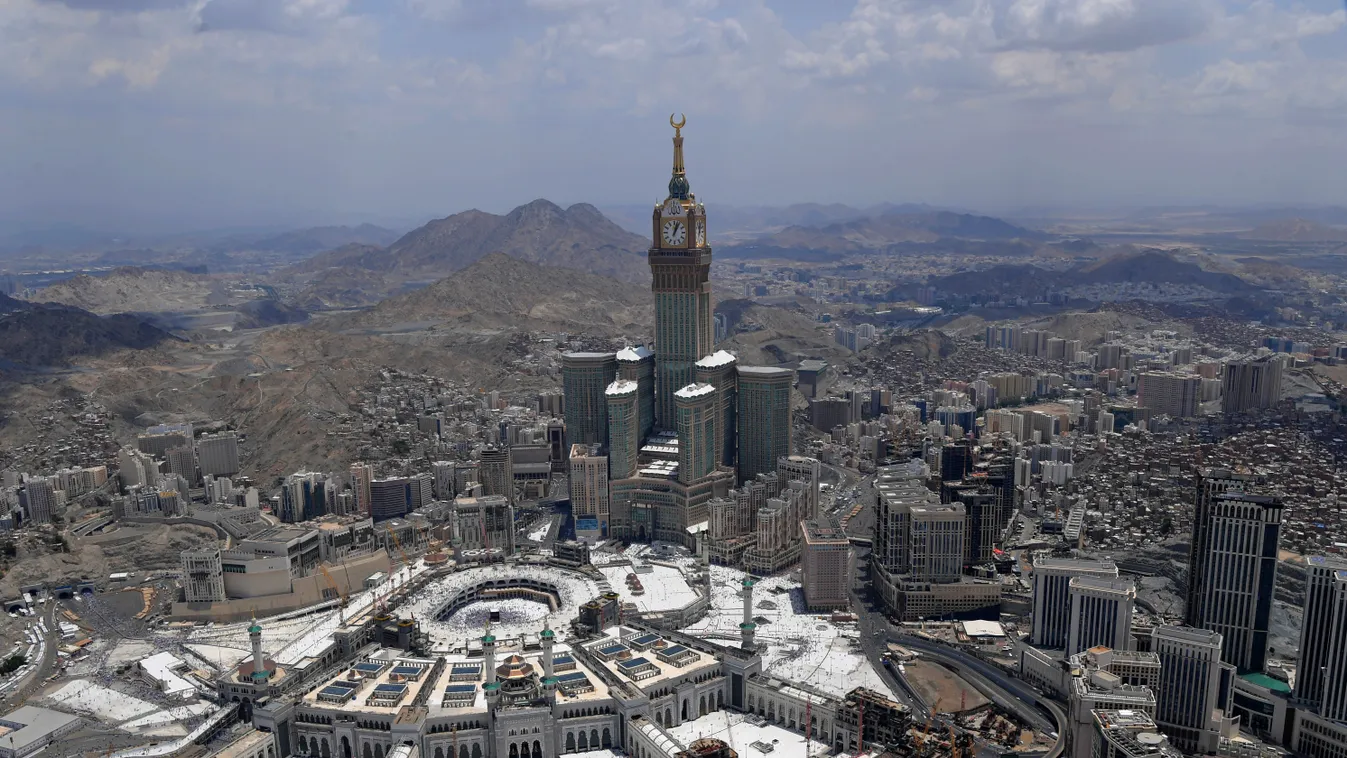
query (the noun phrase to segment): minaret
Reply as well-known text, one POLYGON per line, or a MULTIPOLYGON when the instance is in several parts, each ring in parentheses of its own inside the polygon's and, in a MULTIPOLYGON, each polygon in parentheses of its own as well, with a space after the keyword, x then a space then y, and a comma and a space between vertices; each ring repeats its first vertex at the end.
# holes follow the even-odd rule
POLYGON ((490 684, 495 683, 496 679, 496 668, 494 662, 495 658, 496 638, 490 631, 490 623, 488 619, 486 624, 484 636, 481 638, 483 654, 485 683, 490 684))
POLYGON ((752 595, 754 584, 753 580, 746 576, 742 583, 744 603, 743 610, 743 620, 740 625, 741 635, 741 648, 745 650, 752 650, 754 646, 754 637, 756 625, 752 619, 752 595))
POLYGON ((677 423, 674 393, 695 381, 694 364, 712 351, 714 336, 711 283, 709 277, 712 253, 707 241, 705 209, 691 192, 684 165, 682 129, 687 120, 674 121, 671 115, 670 125, 675 129, 673 167, 666 200, 654 207, 652 218, 653 241, 647 258, 652 270, 652 289, 656 305, 655 350, 656 395, 655 410, 657 427, 673 431, 677 423))
POLYGON ((251 644, 253 660, 253 669, 251 677, 254 681, 262 681, 267 679, 268 675, 265 665, 265 657, 262 645, 262 628, 254 616, 252 624, 248 630, 251 644))
POLYGON ((554 632, 550 629, 550 625, 546 625, 541 635, 541 640, 543 660, 543 673, 544 679, 549 679, 553 677, 553 652, 555 637, 554 632))

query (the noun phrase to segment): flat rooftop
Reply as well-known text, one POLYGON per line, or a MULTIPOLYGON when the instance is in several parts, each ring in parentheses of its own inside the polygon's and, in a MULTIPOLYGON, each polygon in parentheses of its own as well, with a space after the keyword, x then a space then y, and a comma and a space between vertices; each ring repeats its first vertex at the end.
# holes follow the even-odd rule
POLYGON ((755 748, 755 744, 770 746, 770 758, 806 758, 828 754, 832 751, 830 746, 815 740, 806 741, 803 733, 790 730, 776 724, 764 723, 760 726, 748 720, 747 714, 717 711, 668 729, 668 733, 684 745, 689 745, 700 738, 707 737, 723 740, 743 758, 766 758, 765 753, 755 748))
POLYGON ((0 741, 17 754, 24 753, 27 747, 49 741, 55 734, 79 721, 78 717, 58 711, 31 706, 24 706, 0 717, 0 741))

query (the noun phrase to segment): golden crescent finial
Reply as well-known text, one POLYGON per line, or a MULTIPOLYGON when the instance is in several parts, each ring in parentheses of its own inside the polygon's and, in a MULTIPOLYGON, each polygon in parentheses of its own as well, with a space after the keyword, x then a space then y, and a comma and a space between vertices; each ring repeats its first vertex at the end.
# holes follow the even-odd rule
POLYGON ((669 121, 670 125, 678 131, 686 125, 686 118, 684 114, 679 114, 681 120, 677 122, 674 121, 674 115, 671 113, 669 121))

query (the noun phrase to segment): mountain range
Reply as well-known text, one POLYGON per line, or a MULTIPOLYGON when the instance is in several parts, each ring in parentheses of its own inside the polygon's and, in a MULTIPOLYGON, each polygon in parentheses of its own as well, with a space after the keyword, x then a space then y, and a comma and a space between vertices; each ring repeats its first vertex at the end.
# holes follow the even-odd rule
POLYGON ((594 273, 631 282, 648 283, 650 276, 645 254, 649 241, 617 226, 590 204, 576 204, 564 209, 549 201, 540 199, 519 207, 502 216, 473 209, 436 220, 410 232, 385 247, 358 243, 324 252, 280 272, 282 276, 304 278, 334 267, 361 269, 399 280, 434 280, 464 268, 493 253, 502 253, 522 260, 594 273))
POLYGON ((869 253, 891 251, 895 246, 907 243, 930 243, 948 239, 1002 242, 1020 240, 1041 240, 1046 237, 1042 233, 1014 225, 997 218, 946 211, 888 213, 819 226, 792 226, 773 233, 731 245, 723 245, 718 249, 725 257, 776 257, 829 259, 851 253, 869 253))
POLYGON ((30 303, 0 294, 0 360, 7 366, 48 367, 69 365, 71 359, 82 356, 99 355, 125 348, 146 349, 176 338, 138 318, 125 314, 102 317, 81 309, 67 306, 30 303))
POLYGON ((653 301, 649 289, 571 268, 545 266, 501 253, 490 253, 463 269, 424 288, 386 299, 367 311, 330 320, 331 328, 377 330, 439 322, 470 330, 501 330, 514 328, 549 331, 576 329, 614 333, 647 329, 653 321, 653 301))
POLYGON ((1083 263, 1066 270, 1049 270, 1030 265, 1001 264, 987 269, 959 273, 934 279, 931 283, 940 292, 966 296, 993 293, 1009 295, 1038 296, 1050 289, 1095 284, 1143 283, 1191 285, 1230 295, 1255 293, 1259 288, 1231 273, 1205 270, 1195 263, 1179 259, 1164 250, 1142 249, 1083 263))
POLYGON ((1239 235, 1242 239, 1277 242, 1347 242, 1347 228, 1329 226, 1304 218, 1291 218, 1267 221, 1250 230, 1239 235))

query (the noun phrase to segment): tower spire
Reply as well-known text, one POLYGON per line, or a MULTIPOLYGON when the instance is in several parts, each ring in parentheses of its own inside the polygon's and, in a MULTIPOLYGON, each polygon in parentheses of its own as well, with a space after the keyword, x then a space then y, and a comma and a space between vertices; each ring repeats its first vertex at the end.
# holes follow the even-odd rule
POLYGON ((673 139, 674 150, 673 161, 673 175, 669 184, 670 197, 682 200, 687 200, 689 195, 689 184, 686 178, 683 151, 683 139, 681 135, 681 130, 686 124, 686 116, 681 113, 678 121, 674 120, 673 114, 671 114, 669 123, 676 130, 673 139))

